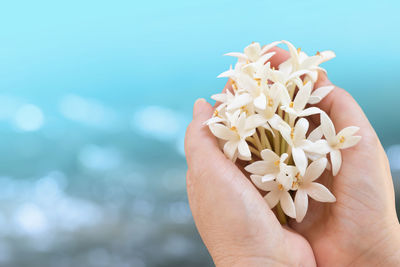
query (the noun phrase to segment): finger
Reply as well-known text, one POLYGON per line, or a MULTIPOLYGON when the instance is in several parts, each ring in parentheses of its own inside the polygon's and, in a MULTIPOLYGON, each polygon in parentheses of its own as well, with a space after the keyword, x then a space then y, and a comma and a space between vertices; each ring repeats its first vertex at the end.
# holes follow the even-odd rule
POLYGON ((210 104, 203 99, 200 99, 195 102, 193 112, 193 119, 188 128, 186 133, 185 140, 185 152, 188 164, 189 167, 198 168, 198 164, 202 161, 216 160, 220 160, 224 163, 226 159, 227 160, 221 152, 218 146, 216 138, 213 136, 208 128, 204 123, 207 120, 212 116, 213 109, 210 104), (203 155, 207 155, 208 152, 210 156, 206 158, 202 158, 203 155))
POLYGON ((274 54, 269 60, 270 63, 271 61, 271 67, 278 68, 280 64, 284 62, 290 58, 290 54, 289 51, 279 47, 274 47, 267 51, 268 52, 275 52, 275 56, 274 54))
POLYGON ((202 123, 212 115, 212 107, 203 98, 195 102, 193 113, 195 117, 188 128, 185 140, 185 149, 189 169, 187 179, 189 202, 196 225, 203 240, 210 252, 214 257, 221 247, 229 249, 229 247, 238 248, 242 246, 251 248, 252 251, 261 249, 257 247, 257 240, 270 240, 272 245, 282 239, 282 229, 274 214, 268 206, 260 194, 234 163, 227 159, 218 146, 216 139, 211 133, 207 126, 202 123), (268 227, 258 227, 261 225, 268 225, 268 227))

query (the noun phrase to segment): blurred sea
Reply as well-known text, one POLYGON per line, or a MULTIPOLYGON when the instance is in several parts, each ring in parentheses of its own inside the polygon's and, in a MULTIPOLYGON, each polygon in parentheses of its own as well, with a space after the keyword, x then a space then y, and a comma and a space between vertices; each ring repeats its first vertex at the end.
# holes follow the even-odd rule
POLYGON ((241 50, 252 41, 265 43, 286 38, 310 54, 318 50, 333 49, 338 57, 324 65, 334 82, 347 90, 357 99, 376 129, 389 156, 396 188, 400 193, 400 123, 398 104, 400 89, 398 80, 400 7, 399 1, 303 1, 255 1, 251 2, 231 1, 109 1, 40 1, 8 1, 0 3, 0 266, 89 266, 141 267, 146 266, 211 266, 212 262, 195 229, 186 197, 185 186, 186 165, 183 150, 183 139, 186 126, 190 122, 192 104, 197 97, 207 97, 221 90, 226 81, 214 78, 234 63, 232 58, 222 57, 223 53, 241 50))

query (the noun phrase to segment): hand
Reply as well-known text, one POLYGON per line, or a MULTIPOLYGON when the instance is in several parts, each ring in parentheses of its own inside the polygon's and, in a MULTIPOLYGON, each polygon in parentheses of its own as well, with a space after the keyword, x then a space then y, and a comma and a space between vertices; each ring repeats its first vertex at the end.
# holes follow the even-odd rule
MULTIPOLYGON (((342 89, 336 87, 318 106, 328 113, 338 131, 350 125, 356 125, 361 128, 358 134, 362 136, 361 142, 355 147, 342 151, 343 163, 338 175, 334 178, 328 171, 318 180, 329 187, 337 199, 336 203, 328 204, 311 201, 307 215, 301 225, 291 220, 290 225, 296 232, 281 227, 261 196, 236 165, 226 159, 218 147, 216 139, 202 123, 211 116, 212 107, 203 100, 196 101, 193 121, 188 129, 185 146, 189 169, 187 179, 189 201, 197 227, 217 266, 260 266, 267 265, 312 266, 316 264, 323 266, 372 265, 397 266, 400 262, 400 228, 395 211, 394 192, 387 158, 376 134, 361 109, 350 95, 342 89)), ((286 50, 276 48, 277 55, 272 58, 272 65, 278 65, 288 57, 286 50)), ((325 74, 321 73, 316 88, 330 83, 325 74)), ((319 125, 318 117, 313 119, 319 125)))
POLYGON ((193 120, 188 128, 185 141, 185 148, 189 169, 187 175, 187 190, 190 205, 197 228, 216 265, 222 266, 315 266, 314 255, 308 242, 300 235, 282 227, 260 194, 235 164, 228 160, 218 147, 217 140, 203 123, 212 116, 213 108, 203 98, 195 102, 193 120))
MULTIPOLYGON (((347 126, 354 125, 361 127, 357 135, 363 136, 360 143, 349 149, 341 150, 343 162, 337 177, 332 177, 331 172, 325 172, 319 181, 331 188, 332 193, 336 196, 336 203, 328 204, 314 201, 310 201, 310 206, 307 214, 303 222, 298 224, 294 221, 290 224, 293 229, 304 236, 310 243, 313 249, 317 264, 323 266, 346 266, 350 265, 363 266, 400 266, 400 228, 396 213, 394 191, 389 165, 385 152, 374 130, 361 109, 351 95, 341 88, 337 87, 317 106, 329 115, 338 131, 347 126)), ((319 80, 316 84, 315 88, 332 84, 324 73, 320 71, 319 80)))

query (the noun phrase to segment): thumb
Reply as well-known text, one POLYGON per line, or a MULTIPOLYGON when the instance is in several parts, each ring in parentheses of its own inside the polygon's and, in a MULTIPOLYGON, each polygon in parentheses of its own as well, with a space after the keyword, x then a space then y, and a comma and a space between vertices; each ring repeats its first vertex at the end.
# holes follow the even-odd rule
POLYGON ((216 139, 204 123, 212 114, 212 107, 203 98, 195 102, 193 113, 193 119, 187 130, 185 140, 185 150, 188 164, 187 185, 187 190, 190 207, 198 230, 205 244, 213 257, 222 257, 225 251, 231 251, 245 245, 250 249, 249 253, 259 249, 256 240, 274 239, 278 233, 282 233, 282 229, 275 216, 257 190, 235 164, 228 159, 219 148, 216 139), (260 226, 269 226, 264 228, 260 231, 260 226))

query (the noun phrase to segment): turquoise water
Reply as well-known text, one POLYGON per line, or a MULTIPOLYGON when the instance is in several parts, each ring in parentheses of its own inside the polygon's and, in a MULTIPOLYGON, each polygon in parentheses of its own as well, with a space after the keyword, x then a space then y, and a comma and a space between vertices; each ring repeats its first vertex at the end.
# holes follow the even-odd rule
POLYGON ((267 43, 285 38, 309 53, 327 49, 335 50, 337 58, 324 65, 335 83, 349 91, 359 102, 375 127, 389 155, 396 184, 400 176, 400 120, 397 110, 400 95, 397 68, 400 61, 399 2, 395 1, 278 1, 255 1, 248 3, 237 1, 206 1, 196 2, 174 1, 11 1, 0 4, 0 227, 0 266, 206 266, 212 264, 196 233, 186 200, 184 179, 186 166, 182 146, 185 127, 190 120, 192 104, 197 97, 207 97, 221 89, 225 81, 214 78, 233 63, 233 59, 221 55, 227 52, 238 51, 251 42, 267 43))

